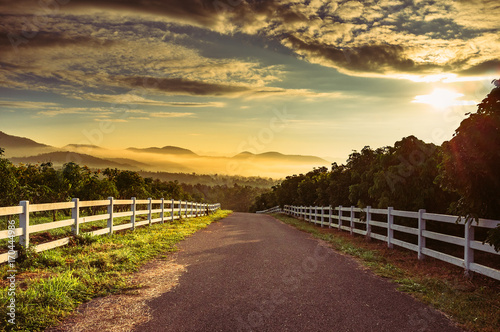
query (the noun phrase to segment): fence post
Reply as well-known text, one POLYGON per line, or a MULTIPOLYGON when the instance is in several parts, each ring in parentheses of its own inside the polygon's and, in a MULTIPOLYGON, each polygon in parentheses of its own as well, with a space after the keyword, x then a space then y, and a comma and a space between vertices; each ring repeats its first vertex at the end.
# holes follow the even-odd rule
POLYGON ((338 222, 338 229, 341 230, 342 222, 342 205, 339 206, 338 222))
POLYGON ((366 239, 370 240, 371 238, 371 206, 367 206, 366 211, 366 239))
POLYGON ((331 228, 332 220, 332 207, 330 204, 328 208, 329 212, 329 228, 331 228))
POLYGON ((350 235, 351 235, 355 234, 353 233, 354 225, 354 206, 351 206, 350 209, 350 235))
POLYGON ((393 248, 392 239, 393 239, 393 235, 394 233, 392 228, 393 222, 393 214, 392 216, 393 207, 388 207, 387 213, 387 240, 388 246, 389 248, 393 248))
POLYGON ((148 198, 148 216, 149 226, 153 225, 152 224, 152 198, 148 198))
POLYGON ((19 216, 19 222, 20 226, 23 230, 23 235, 20 236, 20 245, 22 245, 26 250, 29 246, 29 201, 22 201, 18 204, 23 207, 22 213, 19 216))
POLYGON ((321 210, 321 226, 323 229, 324 217, 324 208, 322 205, 321 210))
POLYGON ((109 234, 111 235, 113 232, 113 218, 114 202, 114 198, 112 197, 108 197, 109 201, 110 201, 108 206, 107 208, 109 216, 108 223, 107 221, 107 226, 109 229, 109 234))
POLYGON ((188 216, 188 203, 190 202, 186 201, 185 204, 185 209, 184 213, 185 211, 184 215, 185 213, 185 218, 189 217, 188 216))
POLYGON ((136 216, 136 197, 132 197, 131 200, 132 200, 131 209, 132 214, 131 218, 132 230, 135 230, 136 216))
POLYGON ((71 215, 72 215, 72 219, 74 219, 74 223, 72 227, 72 232, 75 236, 79 235, 79 223, 80 225, 79 218, 79 198, 73 198, 72 200, 75 204, 75 205, 72 210, 71 215))
POLYGON ((161 207, 160 217, 161 221, 160 222, 162 225, 164 222, 164 198, 161 198, 160 209, 161 207))
POLYGON ((175 202, 173 198, 171 201, 171 221, 173 224, 174 218, 174 212, 175 212, 174 208, 175 202))
POLYGON ((469 245, 474 241, 475 233, 475 229, 472 224, 474 220, 470 220, 469 222, 464 223, 464 236, 465 240, 464 247, 464 258, 465 272, 465 276, 469 278, 473 276, 473 271, 470 270, 470 266, 474 261, 474 249, 469 245))
POLYGON ((425 257, 425 256, 422 249, 426 247, 426 239, 423 233, 425 231, 426 227, 426 221, 423 217, 423 214, 427 211, 424 209, 420 209, 418 212, 418 259, 422 261, 425 257))

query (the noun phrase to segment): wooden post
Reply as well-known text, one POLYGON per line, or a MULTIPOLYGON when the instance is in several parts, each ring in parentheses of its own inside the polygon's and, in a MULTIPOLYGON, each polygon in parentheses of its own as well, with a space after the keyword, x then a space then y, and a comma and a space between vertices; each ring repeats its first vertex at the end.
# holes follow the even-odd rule
POLYGON ((324 217, 324 208, 322 205, 321 210, 321 226, 323 229, 324 217))
POLYGON ((131 209, 132 214, 131 218, 132 230, 135 230, 136 216, 136 197, 132 197, 131 200, 132 200, 131 209))
POLYGON ((175 221, 174 220, 174 212, 175 214, 174 205, 175 205, 174 202, 175 202, 173 198, 171 201, 171 222, 175 221))
POLYGON ((329 228, 331 228, 332 220, 332 207, 330 204, 328 208, 329 212, 329 228))
POLYGON ((152 198, 148 198, 148 216, 149 226, 153 225, 152 224, 152 198))
POLYGON ((18 204, 23 207, 22 213, 19 216, 19 222, 20 226, 23 230, 23 235, 20 236, 20 245, 22 245, 26 250, 29 246, 29 201, 22 201, 18 204))
POLYGON ((394 221, 392 211, 393 211, 393 207, 388 207, 387 222, 387 243, 389 248, 393 248, 392 240, 393 238, 394 232, 392 226, 394 221))
POLYGON ((79 226, 80 222, 79 217, 79 198, 73 198, 72 200, 75 204, 75 205, 72 210, 72 219, 74 219, 74 223, 72 228, 72 232, 75 236, 79 235, 79 226))
POLYGON ((342 208, 343 208, 341 204, 339 207, 338 222, 338 229, 341 230, 342 222, 342 208))
POLYGON ((351 206, 350 209, 350 235, 353 235, 354 234, 353 229, 354 231, 354 206, 351 206))
POLYGON ((109 234, 111 235, 113 232, 113 218, 114 202, 114 198, 112 197, 108 197, 109 201, 110 201, 108 206, 107 208, 109 216, 107 224, 107 226, 109 229, 109 234))
POLYGON ((371 206, 367 206, 366 211, 366 239, 370 240, 371 238, 371 206))
POLYGON ((422 251, 424 251, 422 249, 426 247, 426 239, 424 235, 423 236, 423 232, 426 228, 426 221, 423 217, 423 214, 427 211, 424 209, 420 209, 418 212, 418 260, 422 260, 426 257, 425 256, 422 251))
POLYGON ((470 270, 471 265, 474 261, 474 250, 471 246, 471 244, 474 240, 475 234, 475 227, 471 224, 475 221, 471 220, 464 224, 464 236, 465 240, 464 247, 464 254, 465 276, 471 278, 474 272, 470 270))
POLYGON ((185 218, 189 217, 188 216, 188 203, 190 202, 186 201, 185 204, 185 218))
POLYGON ((164 204, 164 198, 161 198, 160 209, 161 207, 160 219, 161 217, 161 224, 165 223, 164 222, 164 211, 165 213, 164 204))

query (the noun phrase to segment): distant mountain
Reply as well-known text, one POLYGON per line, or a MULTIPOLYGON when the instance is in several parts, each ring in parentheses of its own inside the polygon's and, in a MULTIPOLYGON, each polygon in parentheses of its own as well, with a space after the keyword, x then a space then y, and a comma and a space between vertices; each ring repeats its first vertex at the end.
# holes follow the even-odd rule
POLYGON ((16 163, 29 163, 33 164, 47 162, 52 162, 56 166, 61 166, 66 163, 70 162, 74 162, 82 166, 85 165, 91 168, 114 168, 134 170, 138 169, 138 167, 131 165, 139 163, 137 161, 125 159, 119 159, 120 162, 113 161, 95 157, 85 154, 70 152, 65 152, 60 151, 56 152, 46 153, 28 157, 16 157, 10 158, 11 162, 16 163))
POLYGON ((178 147, 172 146, 165 146, 161 148, 156 147, 144 148, 134 148, 132 147, 127 149, 127 150, 135 152, 144 152, 151 153, 164 154, 181 155, 185 155, 198 156, 197 154, 190 150, 178 147))
POLYGON ((306 172, 315 167, 331 165, 328 161, 318 157, 306 155, 288 155, 277 152, 270 152, 255 154, 249 151, 243 152, 231 157, 225 157, 201 156, 188 149, 172 146, 141 148, 132 147, 125 150, 113 150, 90 144, 69 144, 61 148, 57 148, 31 140, 27 138, 10 135, 0 132, 0 147, 5 148, 5 156, 15 163, 25 163, 38 164, 49 161, 58 167, 68 162, 73 162, 93 168, 110 168, 127 169, 135 171, 158 172, 198 173, 215 174, 227 174, 249 176, 259 175, 277 179, 292 174, 306 172))
POLYGON ((8 149, 11 148, 45 148, 50 147, 49 145, 38 143, 30 139, 23 137, 9 135, 1 131, 0 132, 0 147, 8 149))
POLYGON ((57 149, 49 145, 43 144, 27 138, 7 134, 1 131, 0 132, 0 147, 5 149, 5 154, 7 157, 20 156, 24 156, 42 153, 46 153, 56 151, 57 149))
POLYGON ((62 149, 67 150, 72 150, 85 149, 89 150, 90 149, 107 150, 107 149, 95 145, 85 144, 69 144, 63 147, 62 148, 62 149))
POLYGON ((132 159, 122 158, 106 158, 106 160, 108 160, 121 164, 127 164, 143 170, 150 168, 151 168, 151 165, 137 161, 132 159))
POLYGON ((259 154, 256 154, 246 151, 234 156, 233 159, 243 160, 247 159, 258 160, 263 160, 281 162, 301 163, 308 164, 329 165, 329 162, 321 158, 313 156, 295 155, 287 155, 277 152, 267 152, 259 154))

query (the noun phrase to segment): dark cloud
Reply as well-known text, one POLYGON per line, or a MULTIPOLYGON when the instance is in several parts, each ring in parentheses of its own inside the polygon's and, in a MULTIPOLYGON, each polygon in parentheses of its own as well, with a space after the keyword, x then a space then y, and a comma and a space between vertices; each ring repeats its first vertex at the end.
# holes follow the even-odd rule
POLYGON ((161 1, 139 0, 71 0, 64 8, 83 8, 87 7, 111 10, 119 10, 165 16, 175 18, 183 18, 195 24, 209 27, 215 25, 217 21, 217 13, 216 1, 210 0, 175 0, 161 1))
POLYGON ((37 33, 35 37, 28 39, 19 34, 4 34, 0 35, 0 52, 5 52, 16 51, 21 47, 39 48, 68 47, 83 45, 94 48, 97 47, 108 47, 119 42, 116 41, 94 38, 90 36, 79 35, 79 36, 70 35, 65 33, 53 32, 46 32, 42 31, 37 33))
POLYGON ((458 72, 459 75, 468 76, 472 76, 487 75, 492 73, 496 74, 500 73, 500 60, 496 59, 494 60, 489 60, 473 66, 467 69, 458 72))
MULTIPOLYGON (((176 42, 177 34, 172 34, 177 28, 180 32, 189 30, 186 26, 203 31, 216 32, 235 39, 238 35, 256 36, 271 42, 283 41, 283 45, 308 61, 335 68, 345 72, 368 76, 372 74, 409 74, 422 75, 450 71, 462 74, 486 72, 497 64, 492 58, 493 50, 498 47, 498 40, 493 40, 495 45, 483 47, 485 38, 491 41, 496 32, 495 27, 487 29, 471 25, 455 2, 425 0, 419 1, 346 1, 342 2, 247 0, 171 0, 167 1, 133 0, 71 0, 50 12, 46 12, 48 19, 39 21, 46 22, 26 44, 32 47, 59 47, 83 45, 96 49, 125 41, 144 44, 157 42, 161 38, 165 44, 176 42), (99 14, 95 20, 89 15, 95 9, 99 14), (471 67, 471 63, 482 63, 471 67), (152 15, 146 17, 140 13, 152 15)), ((207 77, 182 76, 188 79, 174 78, 163 80, 164 85, 158 90, 192 94, 210 94, 219 95, 239 93, 248 88, 234 85, 230 78, 227 83, 206 83, 207 77)), ((23 0, 12 2, 0 0, 0 18, 8 19, 4 25, 9 29, 20 32, 23 20, 36 21, 33 17, 43 12, 38 2, 23 0)), ((204 38, 188 43, 190 36, 185 36, 186 44, 190 49, 211 50, 204 38)), ((12 39, 4 34, 0 36, 0 53, 12 50, 12 39)), ((494 1, 474 1, 475 8, 494 8, 494 1)), ((148 74, 133 72, 131 80, 148 74)), ((465 1, 458 1, 465 8, 472 8, 465 1)), ((161 61, 167 66, 169 59, 161 61)))
POLYGON ((419 71, 430 70, 437 67, 431 64, 425 65, 420 65, 405 56, 403 47, 396 45, 368 45, 352 48, 340 48, 312 42, 305 42, 294 36, 285 38, 297 52, 306 56, 306 58, 312 58, 321 64, 346 69, 357 72, 388 73, 396 71, 406 73, 413 73, 419 71))
POLYGON ((166 78, 144 77, 120 77, 115 80, 133 88, 140 88, 151 89, 167 93, 175 94, 194 95, 228 96, 252 91, 252 89, 248 87, 237 86, 221 84, 210 83, 199 81, 188 80, 181 78, 166 78))

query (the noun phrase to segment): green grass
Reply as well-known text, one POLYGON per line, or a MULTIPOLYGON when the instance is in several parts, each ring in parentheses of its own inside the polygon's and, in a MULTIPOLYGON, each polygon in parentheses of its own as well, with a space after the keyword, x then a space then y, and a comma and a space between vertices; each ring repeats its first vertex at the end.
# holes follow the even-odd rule
POLYGON ((361 236, 351 236, 346 232, 341 232, 333 229, 321 228, 307 222, 281 214, 272 215, 282 221, 329 243, 332 248, 341 252, 357 258, 359 262, 378 275, 389 279, 398 284, 399 290, 410 294, 420 300, 445 313, 464 328, 475 331, 500 331, 500 282, 478 275, 472 280, 468 280, 463 277, 463 272, 460 268, 432 259, 418 261, 416 253, 397 249, 390 250, 386 248, 386 244, 378 241, 366 242, 361 236))
POLYGON ((226 217, 231 211, 219 211, 209 216, 179 220, 169 223, 140 227, 133 231, 121 231, 112 235, 92 236, 86 235, 75 237, 69 245, 38 253, 28 251, 26 260, 16 262, 16 326, 7 323, 7 307, 9 299, 6 278, 9 274, 9 268, 5 263, 0 268, 0 275, 4 284, 0 293, 0 331, 41 331, 48 327, 56 324, 76 309, 78 305, 93 298, 123 291, 131 287, 126 278, 148 261, 164 253, 176 250, 176 244, 186 237, 216 221, 226 217))

